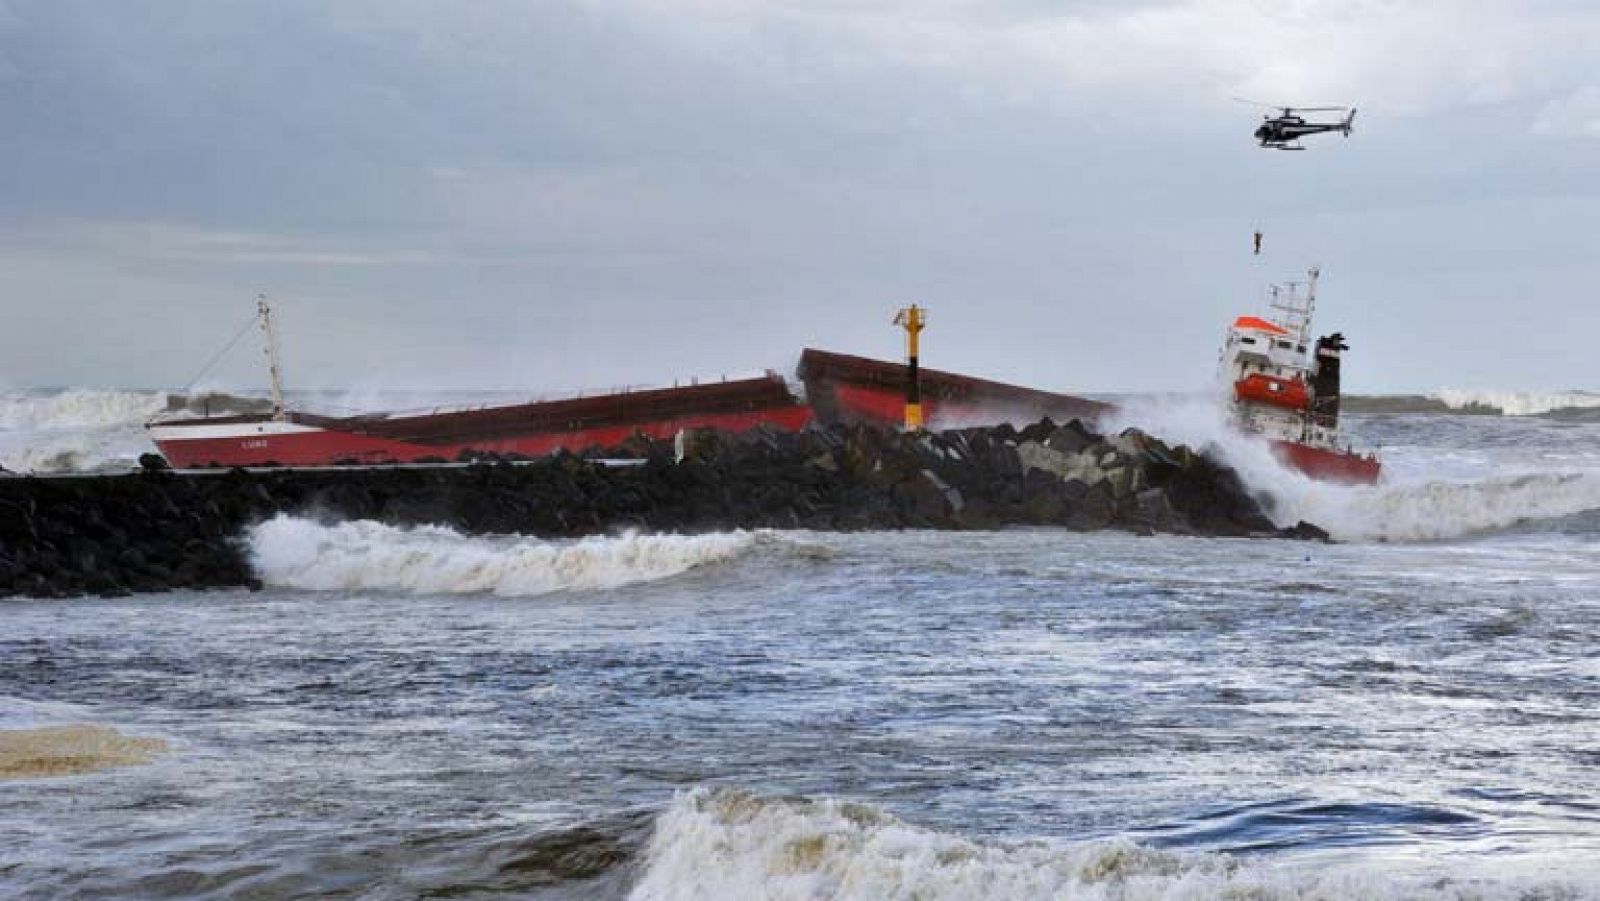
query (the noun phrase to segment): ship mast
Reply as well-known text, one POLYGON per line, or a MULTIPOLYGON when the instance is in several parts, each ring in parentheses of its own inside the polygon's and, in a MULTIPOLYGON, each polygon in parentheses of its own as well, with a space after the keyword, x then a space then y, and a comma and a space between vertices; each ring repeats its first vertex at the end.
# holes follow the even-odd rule
POLYGON ((1308 270, 1307 291, 1301 330, 1301 339, 1302 343, 1308 342, 1310 337, 1310 327, 1313 320, 1316 295, 1317 282, 1320 275, 1320 267, 1314 266, 1308 270))
POLYGON ((1283 315, 1279 322, 1286 328, 1294 332, 1302 345, 1308 341, 1314 311, 1316 286, 1320 273, 1319 267, 1312 267, 1308 272, 1307 282, 1292 281, 1271 286, 1271 308, 1283 315), (1303 301, 1299 294, 1299 289, 1303 284, 1307 289, 1303 301), (1283 299, 1279 289, 1284 289, 1288 299, 1283 299))
POLYGON ((266 340, 266 353, 269 365, 270 386, 273 406, 272 419, 282 421, 287 418, 282 387, 281 372, 275 334, 272 324, 270 307, 264 294, 259 294, 258 299, 258 319, 266 340))

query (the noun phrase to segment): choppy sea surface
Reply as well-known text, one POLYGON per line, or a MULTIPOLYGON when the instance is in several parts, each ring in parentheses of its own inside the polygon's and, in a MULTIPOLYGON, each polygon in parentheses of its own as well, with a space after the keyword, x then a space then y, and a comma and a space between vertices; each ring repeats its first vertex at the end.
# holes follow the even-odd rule
MULTIPOLYGON (((260 592, 179 593, 114 600, 0 600, 0 730, 84 722, 166 742, 151 762, 72 775, 0 781, 0 896, 32 898, 1058 898, 1600 898, 1600 425, 1578 415, 1370 414, 1353 423, 1353 442, 1383 448, 1385 481, 1371 489, 1320 486, 1278 469, 1264 449, 1228 434, 1206 404, 1153 400, 1127 406, 1123 418, 1172 439, 1216 446, 1286 522, 1305 517, 1333 530, 1337 545, 1018 530, 986 533, 619 535, 564 542, 280 518, 241 535, 267 588, 260 592)), ((123 424, 81 424, 76 447, 138 447, 123 424)), ((14 415, 0 449, 39 445, 50 424, 14 415)))

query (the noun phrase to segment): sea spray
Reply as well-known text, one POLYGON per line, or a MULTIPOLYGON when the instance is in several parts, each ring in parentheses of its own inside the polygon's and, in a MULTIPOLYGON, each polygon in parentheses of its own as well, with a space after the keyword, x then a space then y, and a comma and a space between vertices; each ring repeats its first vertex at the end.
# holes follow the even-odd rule
POLYGON ((1564 410, 1576 410, 1600 407, 1600 393, 1581 391, 1564 391, 1542 392, 1454 389, 1442 389, 1430 395, 1453 410, 1466 411, 1491 411, 1507 416, 1537 416, 1564 410))
POLYGON ((158 392, 135 392, 86 389, 70 389, 52 394, 8 393, 0 394, 0 430, 34 430, 99 428, 131 424, 140 424, 168 408, 168 395, 158 392))
POLYGON ((72 389, 48 394, 9 392, 0 394, 0 467, 19 473, 49 473, 132 467, 140 454, 155 449, 141 427, 145 421, 167 408, 167 395, 159 393, 72 389))
POLYGON ((570 541, 548 541, 520 536, 468 536, 441 526, 399 528, 370 521, 351 521, 328 526, 311 520, 281 515, 253 527, 248 537, 251 562, 259 577, 269 585, 317 591, 377 591, 426 594, 491 594, 505 596, 530 596, 565 590, 597 590, 668 578, 698 567, 731 560, 755 546, 759 533, 737 532, 691 536, 631 534, 589 537, 570 541))
POLYGON ((1430 447, 1395 449, 1384 455, 1385 472, 1378 485, 1358 486, 1316 481, 1282 464, 1264 438, 1242 432, 1228 422, 1223 403, 1206 395, 1136 399, 1119 406, 1107 429, 1137 426, 1161 438, 1206 449, 1237 470, 1274 522, 1284 526, 1302 520, 1316 523, 1341 541, 1431 541, 1504 529, 1530 520, 1555 519, 1600 508, 1600 458, 1512 461, 1478 455, 1468 466, 1458 459, 1459 451, 1430 447))
POLYGON ((1308 901, 1344 899, 1487 899, 1592 897, 1592 881, 1580 886, 1504 866, 1446 873, 1358 863, 1304 869, 1289 862, 1232 858, 1213 853, 1164 851, 1121 839, 1061 843, 977 841, 911 825, 870 804, 827 799, 765 797, 741 790, 700 788, 679 795, 657 822, 632 901, 672 901, 703 898, 828 899, 872 901, 966 899, 1193 899, 1226 898, 1308 901))

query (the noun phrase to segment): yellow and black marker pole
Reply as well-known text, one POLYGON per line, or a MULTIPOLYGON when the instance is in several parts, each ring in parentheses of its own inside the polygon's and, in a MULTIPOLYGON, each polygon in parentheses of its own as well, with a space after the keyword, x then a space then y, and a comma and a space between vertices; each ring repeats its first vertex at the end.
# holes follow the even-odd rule
POLYGON ((904 328, 907 336, 907 389, 904 422, 906 430, 920 430, 924 423, 920 392, 919 353, 919 336, 926 324, 926 311, 914 304, 908 308, 900 309, 893 323, 904 328))

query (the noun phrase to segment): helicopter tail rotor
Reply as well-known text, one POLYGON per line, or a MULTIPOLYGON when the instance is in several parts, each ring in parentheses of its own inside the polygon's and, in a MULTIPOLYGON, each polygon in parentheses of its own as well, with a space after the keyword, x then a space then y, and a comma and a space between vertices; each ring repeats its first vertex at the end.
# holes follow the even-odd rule
POLYGON ((1356 115, 1357 109, 1352 107, 1342 125, 1342 133, 1347 138, 1351 133, 1353 121, 1356 115))

